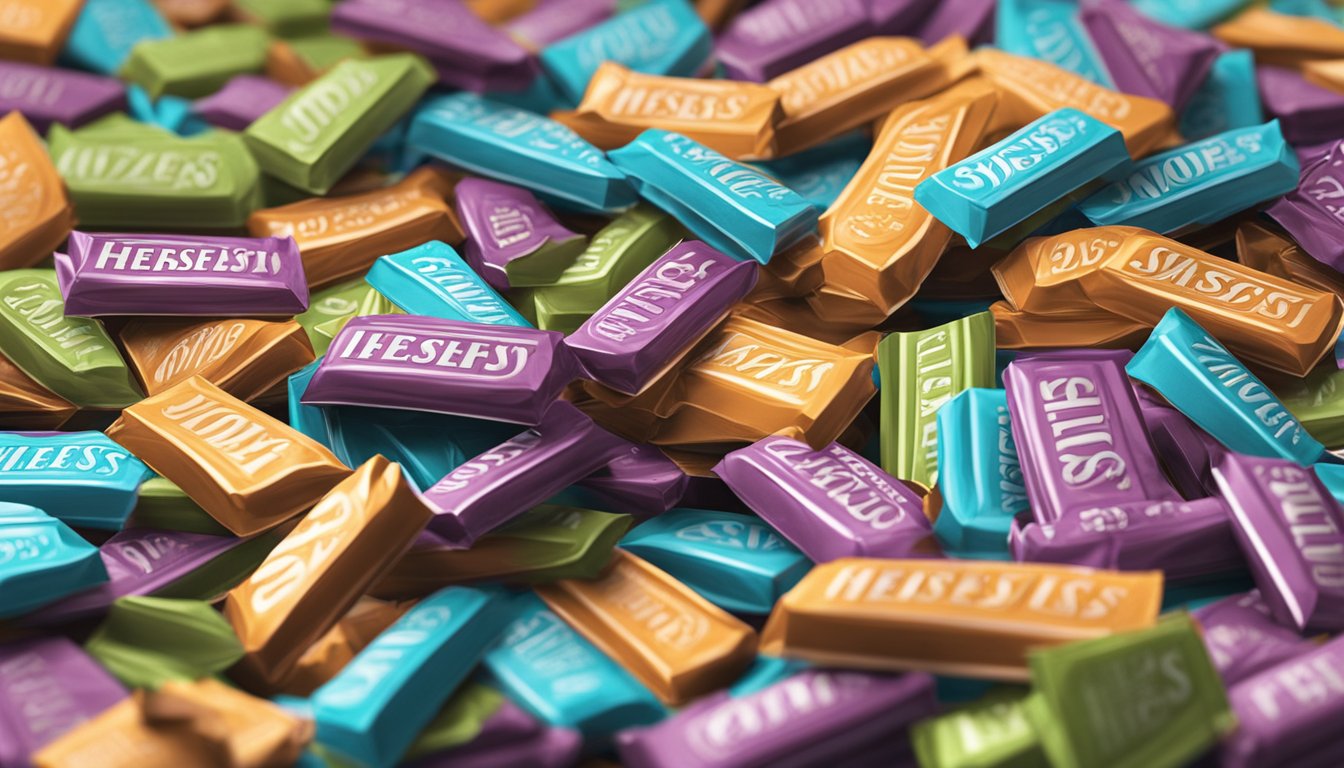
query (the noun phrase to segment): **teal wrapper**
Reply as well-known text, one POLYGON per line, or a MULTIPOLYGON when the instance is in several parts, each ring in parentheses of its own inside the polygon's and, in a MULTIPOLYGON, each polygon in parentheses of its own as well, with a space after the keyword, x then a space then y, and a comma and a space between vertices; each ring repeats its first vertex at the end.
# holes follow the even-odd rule
POLYGON ((408 313, 491 325, 532 326, 479 276, 451 246, 435 239, 407 251, 380 257, 366 276, 367 282, 394 304, 408 313))
POLYGON ((957 394, 938 410, 939 488, 943 497, 943 507, 934 525, 934 531, 946 553, 959 557, 1009 560, 1008 535, 1015 515, 1027 511, 1030 507, 1012 435, 1006 393, 1003 389, 972 388, 957 394))

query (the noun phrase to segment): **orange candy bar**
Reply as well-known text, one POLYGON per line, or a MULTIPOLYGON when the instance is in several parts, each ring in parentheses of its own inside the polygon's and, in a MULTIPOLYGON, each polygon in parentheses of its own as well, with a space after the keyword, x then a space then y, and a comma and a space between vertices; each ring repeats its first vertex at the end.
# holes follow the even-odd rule
POLYGON ((0 429, 11 430, 38 430, 57 429, 74 415, 78 408, 39 384, 13 364, 8 358, 0 354, 0 429))
POLYGON ((74 223, 73 209, 60 176, 52 163, 43 143, 20 112, 12 112, 0 119, 0 270, 32 266, 45 259, 67 238, 74 223))
POLYGON ((54 63, 83 5, 83 0, 2 0, 0 4, 0 59, 47 65, 54 63))
POLYGON ((171 680, 165 683, 156 691, 144 694, 142 708, 145 721, 156 728, 188 731, 212 752, 217 764, 229 768, 277 768, 294 764, 313 737, 313 724, 294 715, 269 701, 253 696, 214 679, 206 678, 193 682, 171 680))
POLYGON ((240 400, 251 402, 286 380, 289 375, 315 359, 313 348, 302 326, 293 320, 277 322, 248 319, 236 319, 201 322, 157 319, 135 319, 124 326, 119 335, 129 361, 148 394, 157 394, 195 375, 201 376, 240 400))
POLYGON ((1075 315, 1056 315, 1038 316, 1016 310, 1005 302, 999 301, 990 305, 989 309, 994 319, 996 346, 1001 349, 1089 348, 1112 349, 1137 349, 1148 337, 1152 327, 1101 310, 1075 315))
POLYGON ((1257 64, 1290 67, 1300 67, 1310 60, 1344 58, 1344 29, 1323 19, 1277 13, 1263 8, 1252 8, 1213 28, 1212 35, 1232 47, 1251 49, 1257 64))
POLYGON ((1072 230, 1055 236, 1027 239, 991 269, 1009 305, 1016 310, 1036 315, 1095 315, 1098 311, 1096 304, 1083 292, 1078 279, 1085 274, 1097 271, 1106 260, 1117 254, 1128 238, 1146 231, 1133 227, 1106 226, 1072 230))

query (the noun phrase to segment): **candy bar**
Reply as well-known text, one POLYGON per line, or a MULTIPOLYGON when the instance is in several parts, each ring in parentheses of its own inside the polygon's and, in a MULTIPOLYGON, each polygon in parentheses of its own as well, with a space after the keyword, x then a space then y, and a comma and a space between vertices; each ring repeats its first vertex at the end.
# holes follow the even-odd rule
POLYGON ((600 383, 633 396, 675 364, 726 315, 731 307, 745 296, 755 282, 757 270, 747 263, 736 261, 698 241, 682 241, 652 263, 564 340, 587 374, 600 383))
POLYGON ((0 705, 6 714, 0 729, 0 759, 5 765, 26 766, 33 763, 33 755, 48 744, 126 698, 126 690, 74 643, 64 637, 40 637, 0 644, 0 705), (39 695, 42 706, 32 706, 39 695))
POLYGON ((1218 43, 1207 36, 1154 21, 1127 3, 1106 0, 1088 5, 1080 11, 1080 20, 1096 47, 1105 68, 1118 90, 1163 101, 1180 113, 1207 75, 1220 50, 1218 43))
MULTIPOLYGON (((379 635, 385 631, 412 607, 412 603, 391 603, 364 596, 333 626, 307 649, 278 688, 285 695, 310 697, 318 689, 333 679, 365 648, 379 635)), ((307 702, 311 711, 311 697, 307 702)))
POLYGON ((93 587, 108 580, 108 574, 97 554, 97 549, 81 538, 63 522, 37 508, 22 504, 0 502, 0 549, 6 556, 0 569, 0 619, 22 615, 74 593, 93 587))
POLYGON ((1065 566, 945 560, 911 560, 850 558, 819 565, 777 604, 760 638, 763 652, 854 668, 913 670, 1007 680, 1027 680, 1026 655, 1030 649, 1147 627, 1156 620, 1162 582, 1160 572, 1120 573, 1065 566))
POLYGON ((540 2, 531 10, 509 20, 502 28, 517 42, 529 50, 538 51, 607 20, 617 11, 618 0, 581 0, 577 2, 540 2))
POLYGON ((514 287, 543 286, 553 284, 587 246, 587 238, 564 227, 527 189, 476 178, 462 180, 455 188, 456 210, 467 237, 464 255, 468 263, 488 284, 501 291, 514 287))
POLYGON ((1294 67, 1313 59, 1328 59, 1344 57, 1344 31, 1337 26, 1322 20, 1275 12, 1264 8, 1250 8, 1210 30, 1213 35, 1230 46, 1250 49, 1255 55, 1257 64, 1294 67))
POLYGON ((567 491, 576 494, 583 504, 607 511, 630 510, 641 517, 656 515, 670 509, 684 497, 690 480, 678 465, 657 449, 650 446, 634 445, 631 451, 618 457, 567 491))
POLYGON ((131 688, 156 688, 171 680, 189 681, 220 673, 234 664, 243 656, 244 649, 227 621, 209 603, 199 600, 133 596, 119 598, 109 608, 103 621, 85 643, 85 649, 122 683, 131 688))
POLYGON ((1335 90, 1310 82, 1293 70, 1267 66, 1257 68, 1257 80, 1265 112, 1282 124, 1285 137, 1295 144, 1300 145, 1334 141, 1338 137, 1333 127, 1344 113, 1344 95, 1335 90))
POLYGON ((1263 766, 1294 764, 1330 765, 1344 757, 1332 729, 1344 704, 1344 681, 1340 678, 1344 663, 1344 641, 1336 638, 1319 647, 1273 666, 1233 686, 1227 695, 1239 725, 1221 749, 1222 764, 1234 768, 1257 768, 1263 766))
POLYGON ((411 314, 480 324, 530 327, 526 320, 475 273, 452 247, 440 241, 431 241, 406 251, 380 257, 369 271, 366 278, 370 285, 399 307, 411 314))
POLYGON ((0 33, 0 59, 13 60, 48 65, 55 59, 79 12, 82 4, 79 0, 9 0, 4 8, 6 23, 0 33))
POLYGON ((62 183, 62 177, 48 157, 41 140, 21 113, 12 113, 0 118, 0 144, 4 149, 0 156, 0 168, 23 168, 22 185, 9 180, 0 187, 0 202, 6 210, 6 216, 0 220, 0 266, 7 268, 30 266, 39 262, 64 241, 74 223, 72 206, 62 183))
POLYGON ((1155 450, 1174 487, 1187 499, 1199 499, 1219 492, 1210 472, 1227 450, 1218 440, 1199 428, 1183 414, 1163 401, 1146 388, 1135 387, 1144 423, 1155 450))
POLYGON ((537 588, 537 592, 550 608, 608 656, 612 656, 665 703, 675 707, 724 685, 747 667, 756 649, 756 634, 748 627, 658 569, 635 556, 618 550, 611 569, 598 581, 565 580, 537 588))
POLYGON ((861 0, 830 2, 823 0, 769 0, 739 14, 724 29, 716 42, 714 54, 731 78, 742 80, 763 82, 865 37, 871 32, 868 3, 861 0))
POLYGON ((321 0, 289 0, 277 3, 266 0, 236 0, 232 3, 234 14, 246 21, 264 27, 275 35, 284 37, 299 36, 309 33, 322 31, 327 25, 330 6, 321 0))
POLYGON ((0 113, 19 112, 40 132, 44 132, 55 122, 74 128, 125 107, 125 88, 119 81, 109 78, 65 70, 20 63, 0 61, 0 113))
POLYGON ((794 191, 678 133, 650 128, 628 145, 609 154, 612 161, 629 175, 629 180, 642 197, 669 212, 710 245, 738 258, 767 263, 774 253, 789 247, 816 230, 817 211, 794 191))
POLYGON ((1238 261, 1254 269, 1291 280, 1310 287, 1344 296, 1344 277, 1304 251, 1296 241, 1287 237, 1282 231, 1270 225, 1254 221, 1246 221, 1238 224, 1234 239, 1238 261))
POLYGON ((1179 117, 1178 131, 1189 140, 1197 140, 1238 128, 1248 127, 1260 123, 1263 119, 1260 96, 1252 53, 1245 50, 1223 51, 1216 57, 1204 81, 1193 93, 1179 117))
POLYGON ((134 699, 125 698, 47 745, 33 756, 33 764, 39 768, 77 768, 96 764, 101 768, 138 768, 149 765, 184 765, 207 764, 214 759, 214 752, 206 743, 174 736, 143 722, 140 704, 134 699))
POLYGON ((995 15, 995 44, 1008 53, 1042 60, 1104 87, 1113 87, 1114 83, 1089 30, 1083 23, 1078 4, 1056 0, 1008 0, 1000 3, 995 15))
POLYGON ((135 46, 119 73, 126 79, 141 86, 155 99, 166 94, 188 98, 202 97, 216 91, 236 75, 260 72, 264 66, 268 38, 264 31, 256 27, 240 25, 220 25, 158 40, 151 40, 135 46))
POLYGON ((1022 697, 992 692, 983 699, 944 715, 918 723, 911 729, 911 739, 920 765, 930 768, 971 768, 975 766, 1014 765, 1043 765, 1046 759, 1041 747, 1040 739, 1027 715, 1022 697))
POLYGON ((235 534, 245 536, 271 528, 307 509, 351 472, 323 446, 277 420, 240 401, 200 377, 193 377, 125 409, 120 417, 108 430, 108 434, 162 475, 178 485, 209 514, 235 534))
POLYGON ((506 326, 489 326, 425 317, 381 315, 352 318, 337 335, 304 394, 303 403, 326 405, 346 404, 430 411, 536 425, 562 390, 575 376, 577 366, 558 333, 506 326))
POLYGON ((100 432, 88 431, 33 433, 12 432, 0 433, 0 491, 5 501, 35 506, 52 516, 77 527, 118 530, 135 505, 137 487, 151 474, 146 465, 100 432))
POLYGON ((192 107, 193 114, 214 126, 237 131, 242 131, 283 102, 290 95, 291 89, 270 79, 253 75, 240 75, 231 79, 221 88, 210 95, 195 101, 192 107))
POLYGON ((1285 460, 1260 458, 1229 453, 1212 471, 1233 515, 1234 529, 1245 552, 1260 592, 1276 621, 1303 630, 1307 628, 1333 630, 1344 624, 1344 517, 1344 508, 1332 497, 1312 471, 1285 460))
POLYGON ((1305 252, 1323 264, 1332 268, 1344 265, 1344 251, 1335 239, 1335 235, 1341 228, 1335 213, 1336 205, 1332 202, 1344 189, 1336 172, 1343 150, 1339 142, 1335 142, 1315 161, 1304 165, 1297 189, 1287 194, 1268 209, 1267 214, 1281 225, 1305 252))
POLYGON ((1301 655, 1314 648, 1314 644, 1302 638, 1296 631, 1275 622, 1257 590, 1248 593, 1232 595, 1202 607, 1191 613, 1200 625, 1207 650, 1225 685, 1230 687, 1264 670, 1301 655))
POLYGON ((205 743, 226 765, 247 768, 288 764, 298 760, 303 748, 312 737, 313 725, 288 712, 275 704, 245 693, 217 680, 206 678, 192 682, 170 681, 142 699, 142 711, 145 722, 157 727, 187 734, 205 743))
POLYGON ((944 504, 933 529, 944 546, 963 557, 982 552, 1002 555, 1013 518, 1030 507, 1011 429, 1006 393, 1003 389, 970 388, 952 397, 938 411, 937 421, 939 485, 944 504))

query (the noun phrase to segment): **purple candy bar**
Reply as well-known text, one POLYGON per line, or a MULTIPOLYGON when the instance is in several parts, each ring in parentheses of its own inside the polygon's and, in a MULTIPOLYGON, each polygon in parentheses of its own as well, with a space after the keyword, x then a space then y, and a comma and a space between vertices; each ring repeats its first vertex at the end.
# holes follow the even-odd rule
POLYGON ((730 768, 740 766, 850 766, 860 762, 891 766, 906 750, 900 733, 914 722, 938 713, 933 677, 922 672, 896 676, 844 671, 807 670, 749 695, 735 698, 722 694, 708 698, 655 725, 623 731, 618 737, 619 753, 626 768, 730 768))
POLYGON ((736 15, 716 42, 716 56, 732 79, 763 82, 870 35, 872 27, 867 0, 766 0, 736 15))
POLYGON ((935 44, 950 36, 962 36, 972 47, 992 41, 997 0, 940 0, 925 20, 918 36, 926 46, 935 44))
POLYGON ((1285 195, 1267 209, 1266 213, 1286 229, 1290 236, 1311 256, 1325 265, 1337 270, 1344 269, 1344 222, 1336 215, 1341 208, 1338 201, 1344 194, 1344 141, 1335 141, 1310 163, 1303 165, 1297 189, 1285 195))
POLYGON ((559 394, 576 377, 577 365, 558 332, 480 324, 409 315, 375 315, 352 318, 336 335, 301 399, 309 405, 358 405, 428 411, 532 425, 539 423, 559 394))
POLYGON ((583 236, 563 227, 530 191, 515 186, 479 178, 467 178, 455 186, 456 209, 467 238, 464 255, 470 266, 492 286, 501 291, 510 289, 511 285, 506 269, 509 263, 536 253, 546 245, 581 240, 583 236))
POLYGON ((293 316, 307 309, 309 293, 298 246, 292 238, 253 238, 159 235, 92 234, 75 231, 69 237, 69 254, 55 254, 55 268, 68 316, 149 315, 200 316, 293 316))
POLYGON ((26 618, 25 624, 48 625, 103 614, 119 597, 151 595, 245 542, 245 539, 229 536, 215 536, 168 530, 132 529, 118 532, 100 547, 100 554, 110 581, 46 607, 26 618))
POLYGON ((1212 468, 1226 452, 1226 448, 1214 438, 1199 428, 1183 414, 1166 404, 1158 402, 1158 398, 1143 387, 1136 386, 1135 390, 1148 434, 1172 484, 1186 499, 1198 499, 1217 494, 1218 488, 1212 477, 1212 468))
POLYGON ((806 444, 789 438, 772 436, 730 453, 713 470, 754 511, 815 562, 826 562, 844 557, 880 557, 895 558, 937 554, 931 543, 931 525, 923 513, 923 500, 902 483, 852 451, 836 443, 815 451, 806 444))
POLYGON ((1246 564, 1233 532, 1226 505, 1218 497, 1185 502, 1140 502, 1075 511, 1051 524, 1029 523, 1018 528, 1016 520, 1008 542, 1016 560, 1024 562, 1047 562, 1128 571, 1162 570, 1167 581, 1181 581, 1240 571, 1246 564))
POLYGON ((915 35, 924 21, 941 0, 869 0, 869 18, 872 26, 870 35, 894 35, 911 36, 915 35))
POLYGON ((1344 94, 1311 83, 1294 70, 1263 66, 1257 68, 1257 81, 1264 111, 1269 118, 1278 118, 1283 136, 1292 145, 1306 145, 1340 139, 1339 125, 1344 121, 1344 94))
POLYGON ((1083 5, 1081 20, 1119 90, 1163 101, 1179 113, 1204 81, 1221 49, 1220 44, 1212 38, 1200 33, 1169 26, 1151 19, 1121 0, 1106 0, 1083 5))
POLYGON ((1310 468, 1304 468, 1289 460, 1253 457, 1229 452, 1214 469, 1214 476, 1232 513, 1238 538, 1252 568, 1256 583, 1277 622, 1303 629, 1336 631, 1344 628, 1344 511, 1310 468))
POLYGON ((73 128, 125 107, 125 86, 117 79, 64 69, 0 60, 0 116, 17 110, 40 132, 45 132, 54 122, 73 128))
POLYGON ((291 88, 268 78, 254 75, 240 75, 228 81, 223 88, 209 96, 196 100, 193 105, 193 112, 199 117, 214 126, 236 131, 243 131, 263 115, 282 102, 292 92, 291 88))
POLYGON ((610 17, 616 10, 616 0, 541 0, 534 9, 509 21, 503 28, 516 40, 526 47, 537 50, 584 30, 610 17))
POLYGON ((758 272, 754 262, 738 261, 694 239, 673 246, 590 317, 564 341, 593 380, 626 394, 636 394, 675 364, 728 314, 729 310, 744 297, 756 283, 758 272))
POLYGON ((0 645, 0 766, 19 767, 30 765, 33 754, 63 734, 122 700, 128 694, 118 681, 74 643, 63 636, 31 639, 0 645))
POLYGON ((639 519, 659 514, 677 506, 685 494, 688 484, 688 477, 677 464, 653 446, 632 444, 630 452, 619 456, 577 484, 595 496, 595 507, 613 512, 633 514, 639 519))
POLYGON ((1138 502, 1182 501, 1163 474, 1147 438, 1139 408, 1123 366, 1132 354, 1126 351, 1069 351, 1038 353, 1011 363, 1003 375, 1013 434, 1034 517, 1040 523, 1054 523, 1072 511, 1138 502))
POLYGON ((1239 726, 1224 743, 1221 755, 1223 768, 1329 768, 1344 764, 1344 739, 1340 739, 1339 725, 1344 719, 1344 637, 1337 637, 1316 649, 1264 670, 1232 687, 1227 695, 1239 726))
POLYGON ((577 731, 546 726, 506 698, 499 709, 486 720, 477 736, 466 744, 428 755, 406 763, 406 768, 511 768, 515 766, 527 766, 531 768, 566 768, 577 760, 583 739, 577 731))
POLYGON ((1274 621, 1258 590, 1253 590, 1245 594, 1233 595, 1197 609, 1192 615, 1201 624, 1205 644, 1225 686, 1229 687, 1261 671, 1315 648, 1315 644, 1302 638, 1297 632, 1274 621))
POLYGON ((479 455, 456 468, 424 492, 422 498, 435 514, 427 527, 453 545, 468 548, 482 535, 500 526, 631 450, 632 444, 605 431, 570 403, 561 400, 553 405, 538 425, 479 455))

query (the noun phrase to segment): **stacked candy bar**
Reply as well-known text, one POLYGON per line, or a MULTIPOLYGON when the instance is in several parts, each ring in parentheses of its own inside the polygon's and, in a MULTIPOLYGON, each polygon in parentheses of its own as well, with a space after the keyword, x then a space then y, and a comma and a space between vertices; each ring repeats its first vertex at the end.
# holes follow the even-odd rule
POLYGON ((1298 0, 0 0, 0 768, 850 768, 1263 768, 1344 766, 1344 31, 1344 1, 1298 0))

